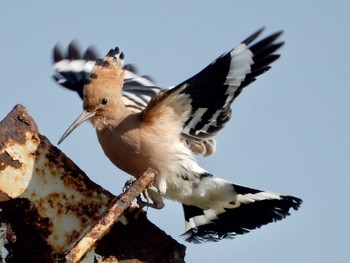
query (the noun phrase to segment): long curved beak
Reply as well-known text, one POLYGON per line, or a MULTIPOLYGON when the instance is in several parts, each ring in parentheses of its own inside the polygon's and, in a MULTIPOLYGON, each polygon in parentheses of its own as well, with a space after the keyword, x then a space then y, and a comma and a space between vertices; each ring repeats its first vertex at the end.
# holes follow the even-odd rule
POLYGON ((84 110, 80 116, 76 119, 66 131, 61 138, 58 143, 59 144, 76 128, 81 124, 86 121, 92 118, 96 113, 96 111, 89 112, 85 110, 84 110))

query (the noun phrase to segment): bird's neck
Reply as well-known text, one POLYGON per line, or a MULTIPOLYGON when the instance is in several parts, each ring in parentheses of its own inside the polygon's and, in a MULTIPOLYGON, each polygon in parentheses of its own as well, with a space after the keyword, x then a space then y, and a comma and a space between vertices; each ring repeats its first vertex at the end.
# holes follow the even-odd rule
POLYGON ((122 101, 121 100, 116 103, 115 102, 115 107, 111 107, 102 114, 97 115, 96 117, 92 119, 92 123, 97 130, 101 131, 105 129, 113 129, 117 127, 122 121, 130 115, 133 113, 127 109, 122 101))

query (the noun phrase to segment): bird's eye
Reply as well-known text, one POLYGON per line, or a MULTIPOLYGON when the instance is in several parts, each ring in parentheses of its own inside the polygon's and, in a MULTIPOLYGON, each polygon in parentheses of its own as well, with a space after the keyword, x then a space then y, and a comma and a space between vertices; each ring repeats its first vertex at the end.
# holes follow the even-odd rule
POLYGON ((102 106, 103 105, 106 105, 108 102, 109 101, 105 98, 104 97, 101 101, 102 106))

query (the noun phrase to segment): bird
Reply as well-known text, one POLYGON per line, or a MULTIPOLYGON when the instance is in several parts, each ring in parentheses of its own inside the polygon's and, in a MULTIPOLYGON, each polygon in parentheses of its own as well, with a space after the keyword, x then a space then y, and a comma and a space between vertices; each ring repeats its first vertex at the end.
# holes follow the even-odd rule
POLYGON ((133 73, 124 64, 124 53, 117 48, 111 49, 103 59, 96 59, 89 50, 82 56, 75 54, 73 48, 65 58, 57 48, 54 49, 54 67, 58 73, 53 77, 58 83, 77 92, 83 100, 83 113, 76 119, 59 140, 58 145, 83 122, 90 121, 95 128, 99 142, 105 154, 115 166, 137 179, 150 167, 157 172, 153 185, 147 190, 152 203, 146 204, 156 209, 164 208, 163 197, 182 203, 185 220, 185 231, 183 235, 186 241, 196 243, 219 240, 247 233, 269 223, 281 220, 290 215, 290 209, 298 210, 302 203, 300 198, 288 195, 247 187, 216 176, 202 168, 195 159, 197 155, 208 156, 214 154, 216 149, 215 137, 229 121, 232 113, 231 104, 246 86, 255 81, 257 77, 270 69, 272 63, 281 56, 275 52, 285 44, 279 40, 284 31, 278 31, 258 41, 265 28, 261 28, 232 49, 220 56, 194 76, 173 87, 162 89, 156 87, 152 81, 139 84, 145 79, 133 73), (128 86, 128 82, 139 85, 137 92, 128 86), (144 94, 148 94, 144 97, 143 104, 136 103, 144 94), (71 66, 78 61, 79 67, 71 66))

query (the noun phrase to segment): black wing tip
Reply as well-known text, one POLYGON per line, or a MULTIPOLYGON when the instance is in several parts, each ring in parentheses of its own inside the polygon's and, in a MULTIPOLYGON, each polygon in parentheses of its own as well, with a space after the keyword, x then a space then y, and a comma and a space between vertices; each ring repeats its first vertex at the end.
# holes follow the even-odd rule
POLYGON ((53 49, 53 59, 54 63, 56 63, 60 61, 65 59, 70 60, 78 60, 83 59, 87 61, 95 61, 99 58, 98 53, 94 47, 90 45, 84 52, 82 56, 81 53, 79 45, 77 40, 72 40, 68 45, 65 55, 62 49, 61 45, 60 43, 56 43, 53 49))
MULTIPOLYGON (((231 239, 238 235, 242 235, 248 233, 252 230, 257 229, 265 225, 285 219, 286 217, 290 215, 290 209, 298 210, 303 202, 302 199, 292 196, 282 196, 278 199, 267 199, 262 201, 258 201, 232 209, 226 209, 226 212, 217 215, 218 218, 207 224, 202 225, 190 229, 181 235, 186 241, 191 243, 216 242, 225 239, 231 239)), ((193 209, 193 213, 190 217, 195 216, 200 209, 195 207, 185 207, 185 213, 193 209)), ((250 189, 249 188, 241 187, 240 190, 250 189)))
POLYGON ((181 235, 180 236, 185 239, 185 241, 190 243, 199 244, 206 242, 217 242, 224 239, 233 239, 238 234, 232 233, 226 233, 218 234, 217 232, 213 231, 204 230, 199 228, 192 228, 187 231, 181 235))
POLYGON ((241 42, 242 43, 246 45, 248 45, 254 41, 254 40, 258 38, 259 35, 261 35, 261 33, 265 30, 265 26, 263 26, 251 35, 241 42))
POLYGON ((59 82, 60 78, 58 76, 54 75, 53 74, 52 78, 55 82, 59 82))
POLYGON ((259 59, 256 63, 255 61, 255 64, 259 64, 259 63, 263 62, 263 64, 267 66, 264 67, 266 67, 274 62, 282 56, 279 54, 272 54, 267 56, 264 59, 260 60, 259 59))
MULTIPOLYGON (((246 44, 248 46, 250 44, 259 37, 266 28, 267 27, 263 26, 248 37, 240 43, 246 44)), ((279 30, 274 33, 271 34, 264 39, 270 39, 272 43, 274 41, 281 36, 284 32, 283 30, 279 30)))
POLYGON ((60 43, 56 43, 53 49, 53 59, 54 63, 56 63, 64 59, 63 53, 62 50, 61 45, 60 43))
POLYGON ((266 37, 267 38, 271 39, 272 41, 272 42, 281 36, 284 32, 284 30, 279 30, 275 32, 266 37))
POLYGON ((253 44, 248 46, 251 51, 253 52, 254 56, 262 52, 263 54, 268 53, 266 54, 271 54, 273 53, 284 45, 286 43, 283 41, 277 42, 277 39, 282 35, 283 31, 278 31, 254 43, 250 43, 253 44))
POLYGON ((119 47, 115 47, 114 49, 110 49, 106 56, 113 57, 119 54, 120 50, 119 51, 119 47))
POLYGON ((76 60, 81 59, 80 49, 78 44, 76 40, 72 40, 68 46, 68 51, 67 58, 69 58, 71 60, 76 60))
POLYGON ((299 209, 303 202, 303 200, 299 198, 292 196, 282 196, 282 198, 288 202, 289 207, 293 208, 296 212, 299 209))
POLYGON ((269 36, 268 38, 274 39, 272 40, 274 41, 281 36, 284 32, 284 30, 279 30, 269 36))
POLYGON ((281 42, 273 43, 271 44, 269 48, 268 52, 272 53, 271 54, 280 49, 281 47, 285 45, 285 42, 283 41, 279 41, 281 42))
POLYGON ((131 63, 127 64, 124 66, 124 69, 131 72, 135 74, 137 74, 137 66, 134 64, 129 64, 131 63))
POLYGON ((83 55, 83 58, 87 61, 95 61, 99 58, 98 54, 96 50, 93 46, 89 46, 86 50, 83 55))

